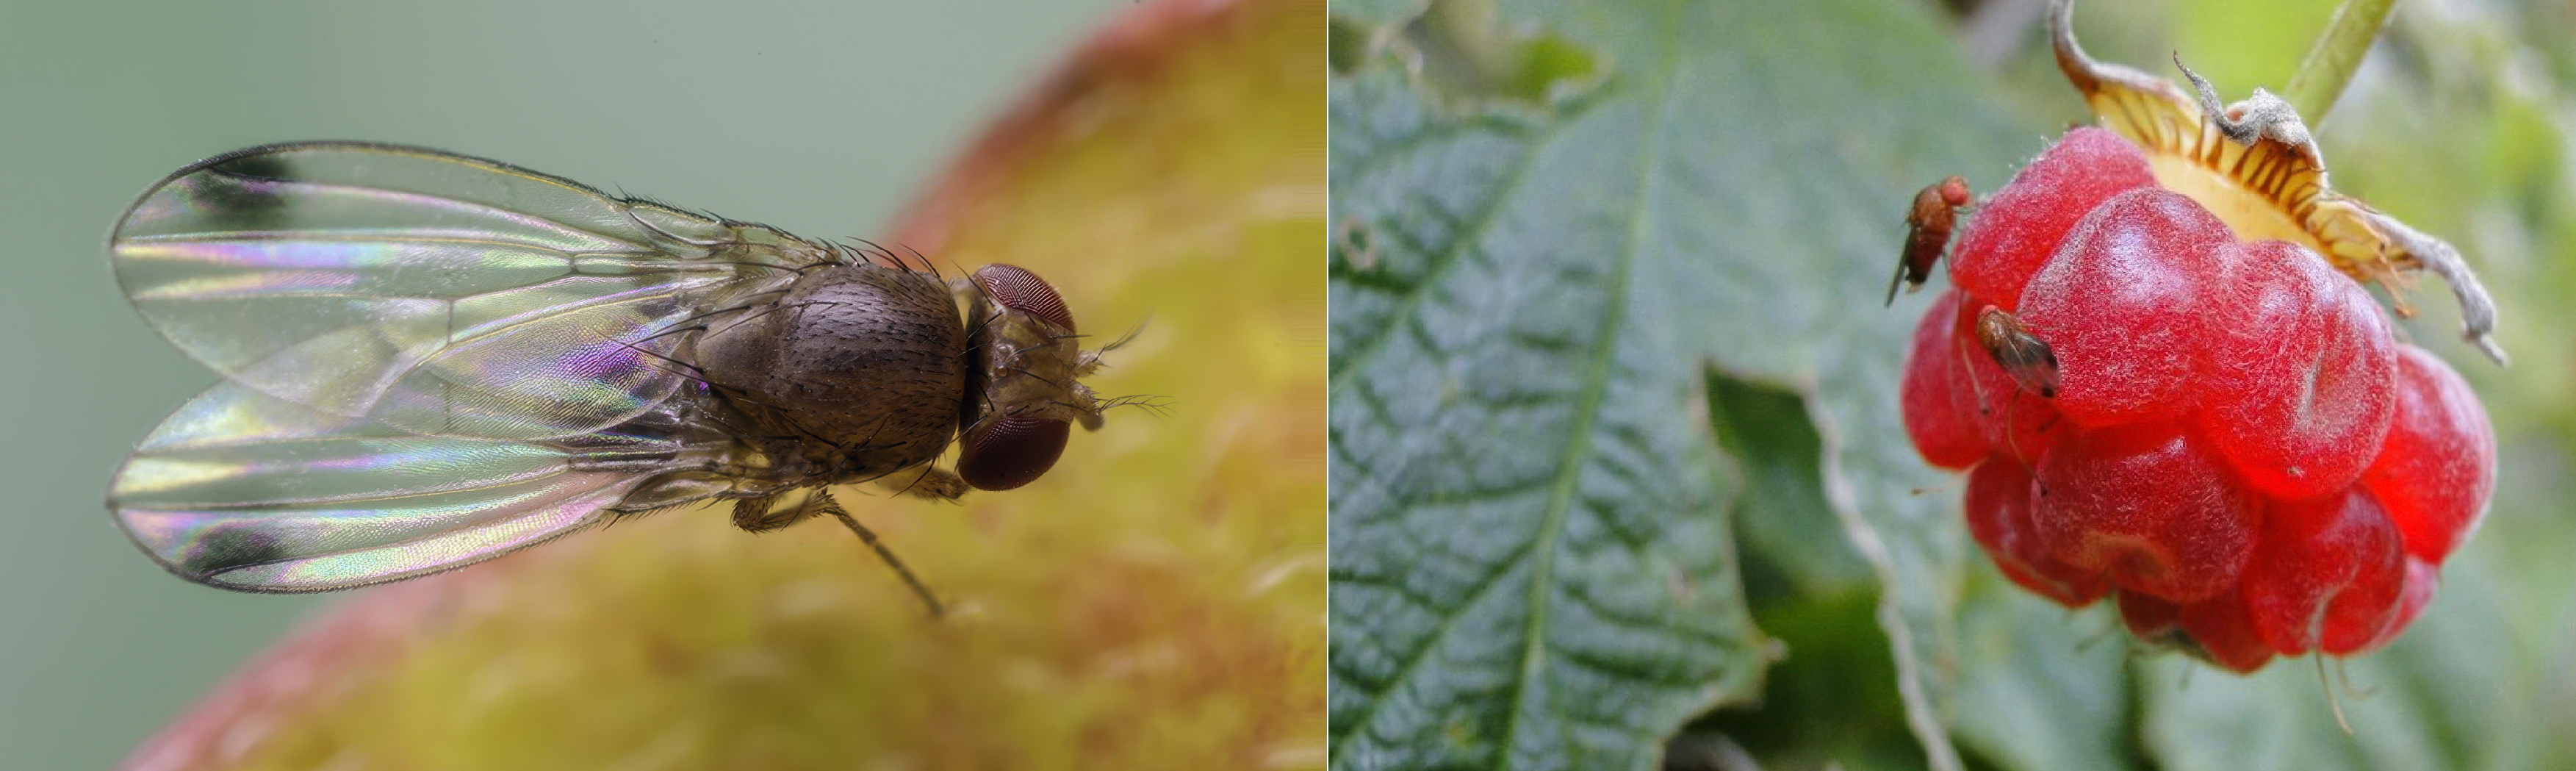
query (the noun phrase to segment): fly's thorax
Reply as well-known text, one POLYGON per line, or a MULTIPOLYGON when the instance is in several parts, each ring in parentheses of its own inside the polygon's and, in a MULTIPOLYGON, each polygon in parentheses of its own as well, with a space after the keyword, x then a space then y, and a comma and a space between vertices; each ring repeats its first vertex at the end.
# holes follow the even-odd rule
POLYGON ((991 490, 1015 488, 1043 474, 1060 454, 1073 424, 1095 431, 1102 424, 1101 407, 1091 390, 1078 381, 1100 367, 1098 351, 1082 351, 1071 315, 1051 286, 1027 270, 996 263, 979 269, 956 289, 969 308, 971 378, 968 397, 956 417, 963 437, 958 473, 976 488, 991 490))
POLYGON ((809 270, 779 295, 710 314, 693 348, 710 396, 743 417, 742 438, 778 458, 781 467, 803 467, 807 473, 844 478, 887 473, 932 460, 955 435, 955 415, 967 385, 966 332, 951 294, 934 278, 907 270, 856 262, 809 270))

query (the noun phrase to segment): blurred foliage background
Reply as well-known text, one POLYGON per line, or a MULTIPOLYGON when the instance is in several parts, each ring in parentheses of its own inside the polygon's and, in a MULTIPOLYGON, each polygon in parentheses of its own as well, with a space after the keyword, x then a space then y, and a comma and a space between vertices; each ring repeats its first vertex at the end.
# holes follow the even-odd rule
POLYGON ((310 768, 835 767, 1083 767, 1085 757, 1128 758, 1132 767, 1309 766, 1321 755, 1321 424, 1322 290, 1310 267, 1322 227, 1321 11, 1317 3, 964 2, 887 4, 461 3, 383 6, 281 1, 248 4, 0 5, 1 232, 10 241, 6 396, 14 409, 0 466, 19 512, 0 557, 0 768, 105 768, 237 669, 154 759, 310 768), (875 559, 836 526, 750 537, 712 513, 670 513, 434 579, 325 597, 246 596, 190 585, 157 571, 114 528, 99 501, 125 448, 213 376, 161 343, 127 308, 106 268, 103 234, 135 193, 190 160, 251 144, 320 137, 415 143, 481 156, 819 237, 871 236, 967 266, 1004 259, 1037 270, 1063 291, 1088 332, 1144 330, 1094 386, 1167 396, 1168 414, 1123 409, 1037 486, 956 506, 843 497, 964 612, 934 625, 875 559), (253 654, 317 611, 328 618, 245 670, 253 654), (1064 71, 1068 55, 1097 36, 1089 65, 1064 71))
MULTIPOLYGON (((1334 4, 1334 391, 1334 730, 1336 767, 1778 769, 1843 768, 2548 769, 2576 766, 2576 529, 2570 502, 2576 272, 2576 6, 2556 1, 2404 0, 2339 105, 2317 128, 2336 188, 2456 244, 2497 294, 2512 368, 2493 367, 2457 342, 2456 309, 2428 278, 2404 332, 2463 371, 2490 409, 2500 441, 2500 484, 2483 531, 2446 567, 2441 594, 2402 641, 2352 662, 2283 661, 2248 679, 2131 646, 2107 605, 2071 613, 2008 587, 1961 533, 1957 480, 1922 469, 1895 420, 1895 361, 1928 293, 1878 309, 1912 191, 1948 172, 1990 191, 2067 126, 2091 118, 2048 56, 2040 0, 1580 3, 1349 1, 1334 4), (1491 381, 1597 362, 1583 387, 1498 394, 1491 381), (1507 491, 1553 479, 1560 497, 1513 501, 1507 491), (1447 437, 1524 425, 1529 432, 1479 444, 1447 437), (1538 405, 1595 403, 1601 408, 1566 421, 1538 405), (1640 361, 1705 361, 1688 379, 1640 361), (1696 433, 1664 430, 1676 414, 1705 423, 1696 433), (1460 628, 1503 640, 1470 644, 1460 628)), ((2094 56, 2171 77, 2176 50, 2233 101, 2259 86, 2281 91, 2336 2, 2079 2, 2076 32, 2094 56)))

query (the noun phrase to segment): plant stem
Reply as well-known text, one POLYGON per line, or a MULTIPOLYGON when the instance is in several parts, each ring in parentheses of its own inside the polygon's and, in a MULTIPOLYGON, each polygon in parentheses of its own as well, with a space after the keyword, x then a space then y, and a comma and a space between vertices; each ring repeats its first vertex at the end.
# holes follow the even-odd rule
POLYGON ((2288 83, 2284 97, 2311 127, 2320 125, 2343 91, 2393 9, 2395 0, 2345 0, 2335 11, 2326 29, 2318 38, 2288 83))

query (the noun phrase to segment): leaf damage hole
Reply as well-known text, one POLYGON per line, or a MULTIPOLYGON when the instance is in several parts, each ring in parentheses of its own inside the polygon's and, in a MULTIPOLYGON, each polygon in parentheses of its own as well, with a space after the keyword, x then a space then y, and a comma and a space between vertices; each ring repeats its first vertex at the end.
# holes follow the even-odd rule
POLYGON ((1709 428, 1740 486, 1730 505, 1746 596, 1757 628, 1788 651, 1766 672, 1759 697, 1750 703, 1723 706, 1692 721, 1667 744, 1664 769, 1709 769, 1711 747, 1725 747, 1765 767, 1813 767, 1854 754, 1890 758, 1919 754, 1902 709, 1889 644, 1876 619, 1878 586, 1872 570, 1851 546, 1823 491, 1823 437, 1809 417, 1808 397, 1792 389, 1711 369, 1704 374, 1709 428), (1834 720, 1816 721, 1815 715, 1836 715, 1834 720))

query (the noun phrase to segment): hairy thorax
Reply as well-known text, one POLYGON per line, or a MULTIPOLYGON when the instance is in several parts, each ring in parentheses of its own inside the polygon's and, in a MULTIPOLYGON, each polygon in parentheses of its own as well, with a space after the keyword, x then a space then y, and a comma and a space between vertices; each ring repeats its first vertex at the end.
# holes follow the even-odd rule
POLYGON ((858 482, 932 461, 954 436, 967 379, 966 333, 950 289, 928 275, 861 262, 817 269, 799 278, 779 297, 732 318, 715 320, 696 345, 696 358, 713 400, 740 417, 735 434, 767 456, 775 474, 830 483, 858 482))

